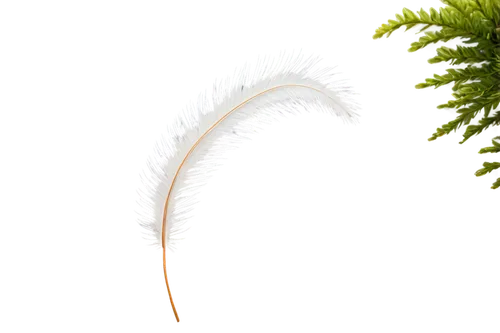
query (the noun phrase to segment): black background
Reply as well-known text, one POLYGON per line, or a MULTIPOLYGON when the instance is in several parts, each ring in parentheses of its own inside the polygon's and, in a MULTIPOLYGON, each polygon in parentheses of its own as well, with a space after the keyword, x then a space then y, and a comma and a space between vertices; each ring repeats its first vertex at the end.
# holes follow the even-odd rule
POLYGON ((113 223, 117 249, 115 278, 107 286, 115 298, 117 307, 166 326, 169 316, 166 306, 158 306, 159 257, 153 257, 149 249, 135 249, 136 227, 127 223, 126 184, 135 184, 135 169, 143 166, 143 146, 151 141, 151 130, 183 101, 209 72, 228 72, 240 56, 254 54, 257 47, 281 48, 294 47, 296 39, 305 40, 305 47, 327 48, 330 62, 335 62, 335 56, 344 56, 345 69, 369 91, 369 129, 336 129, 334 121, 284 121, 271 137, 259 137, 246 153, 234 153, 233 166, 209 188, 209 209, 201 209, 202 231, 185 243, 185 256, 171 258, 177 269, 177 302, 185 305, 185 328, 303 328, 369 325, 405 317, 404 304, 426 302, 427 317, 437 316, 443 301, 457 306, 462 300, 454 291, 465 267, 471 267, 480 260, 469 253, 479 250, 472 238, 476 230, 488 228, 488 220, 478 218, 483 206, 492 200, 485 185, 471 185, 471 154, 456 153, 454 145, 422 145, 423 129, 441 114, 432 113, 432 97, 408 97, 407 84, 423 66, 422 57, 401 57, 399 48, 407 46, 405 41, 394 41, 390 49, 369 49, 367 45, 367 25, 375 22, 375 15, 390 15, 400 1, 387 1, 322 11, 322 6, 310 4, 308 10, 286 9, 278 16, 255 4, 227 10, 231 13, 207 15, 203 6, 194 5, 188 10, 127 7, 114 13, 119 23, 109 28, 99 55, 103 60, 105 94, 112 96, 107 109, 116 130, 110 137, 113 153, 102 160, 110 159, 110 179, 116 181, 115 196, 117 203, 113 223))

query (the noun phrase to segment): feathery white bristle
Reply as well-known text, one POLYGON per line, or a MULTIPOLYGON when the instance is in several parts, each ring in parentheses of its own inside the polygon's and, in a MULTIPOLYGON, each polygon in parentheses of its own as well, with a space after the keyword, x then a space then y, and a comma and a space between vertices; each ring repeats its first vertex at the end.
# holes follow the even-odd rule
POLYGON ((142 178, 143 186, 139 191, 139 221, 156 244, 161 244, 163 211, 166 199, 175 174, 179 172, 170 197, 167 212, 166 245, 173 250, 180 235, 186 228, 185 223, 190 218, 196 199, 195 193, 207 179, 207 170, 216 167, 221 161, 217 159, 217 147, 224 141, 224 148, 235 147, 251 133, 256 131, 255 122, 250 126, 239 126, 237 135, 233 134, 232 130, 236 124, 242 124, 241 119, 256 118, 273 120, 285 113, 292 113, 304 109, 333 114, 349 122, 356 121, 357 104, 353 100, 354 93, 332 68, 321 66, 319 58, 289 54, 274 58, 262 58, 252 65, 248 64, 228 78, 216 82, 211 89, 200 95, 197 101, 185 108, 167 128, 162 138, 156 145, 154 154, 150 158, 142 178), (207 136, 203 138, 179 171, 179 167, 191 148, 209 128, 244 101, 248 101, 236 110, 213 129, 207 136), (281 112, 274 114, 265 112, 269 106, 280 106, 281 112))

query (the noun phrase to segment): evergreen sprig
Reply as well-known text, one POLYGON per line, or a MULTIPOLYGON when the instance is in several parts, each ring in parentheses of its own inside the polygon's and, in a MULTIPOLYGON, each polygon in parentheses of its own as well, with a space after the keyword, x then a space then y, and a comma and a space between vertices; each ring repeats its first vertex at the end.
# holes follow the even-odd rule
POLYGON ((495 157, 500 154, 500 135, 492 136, 487 145, 483 145, 476 151, 478 155, 483 156, 481 155, 493 156, 493 158, 490 160, 485 159, 478 168, 472 170, 472 175, 477 178, 480 179, 486 176, 492 175, 496 179, 489 185, 489 190, 492 192, 500 192, 500 160, 497 160, 495 157))
POLYGON ((495 153, 500 152, 500 136, 496 136, 492 141, 493 145, 492 147, 488 147, 482 148, 479 152, 479 154, 490 153, 495 153))
MULTIPOLYGON (((396 20, 390 20, 378 28, 373 36, 374 40, 385 36, 389 37, 393 32, 403 27, 408 30, 414 27, 420 27, 419 33, 423 33, 419 40, 411 44, 408 52, 414 52, 432 43, 445 42, 457 38, 466 45, 453 48, 444 46, 437 48, 437 55, 427 61, 432 64, 443 62, 448 62, 452 65, 468 64, 465 68, 450 68, 443 74, 428 78, 422 83, 416 85, 417 89, 432 87, 437 88, 444 85, 453 84, 452 89, 454 99, 438 106, 438 108, 456 108, 457 118, 439 127, 436 131, 428 140, 432 141, 465 125, 466 127, 461 144, 490 127, 500 125, 500 111, 490 115, 500 105, 500 0, 441 0, 446 6, 437 10, 432 8, 427 12, 422 9, 415 13, 405 7, 401 15, 396 13, 396 20), (481 111, 484 116, 475 124, 469 124, 481 111), (437 31, 428 31, 432 26, 437 31)), ((475 174, 481 176, 494 170, 500 168, 500 162, 485 162, 482 169, 478 170, 475 174)), ((481 149, 479 153, 495 153, 500 152, 500 137, 495 137, 493 141, 493 146, 481 149)), ((492 186, 493 190, 500 187, 500 178, 492 186)))

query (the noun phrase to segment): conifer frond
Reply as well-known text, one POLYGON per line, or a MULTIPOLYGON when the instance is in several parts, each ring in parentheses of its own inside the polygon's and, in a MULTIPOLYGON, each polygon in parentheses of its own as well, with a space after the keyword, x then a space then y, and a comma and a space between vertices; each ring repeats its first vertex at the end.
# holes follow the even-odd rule
MULTIPOLYGON (((491 110, 496 110, 500 102, 500 96, 499 94, 495 94, 488 97, 482 99, 488 101, 483 105, 484 117, 488 117, 491 110)), ((497 118, 500 119, 500 113, 496 113, 498 114, 497 118)))
POLYGON ((484 97, 492 93, 497 91, 495 90, 500 82, 498 75, 494 75, 494 73, 490 72, 489 75, 485 74, 481 76, 471 77, 471 79, 467 81, 459 80, 456 81, 452 88, 452 90, 455 92, 451 95, 455 97, 472 96, 476 95, 480 97, 484 97))
POLYGON ((457 83, 458 84, 463 83, 468 81, 490 76, 491 72, 489 66, 477 67, 469 66, 463 69, 447 69, 447 74, 439 75, 435 74, 433 78, 428 78, 425 83, 421 83, 414 86, 418 89, 420 89, 434 86, 436 88, 440 86, 455 82, 454 88, 458 87, 457 83))
POLYGON ((446 28, 436 31, 430 31, 414 40, 408 42, 408 48, 407 52, 411 55, 421 51, 426 48, 431 47, 439 43, 445 43, 455 38, 464 36, 464 32, 448 28, 446 28))
POLYGON ((498 162, 484 162, 483 167, 483 168, 476 171, 475 175, 479 177, 480 176, 482 176, 496 169, 500 168, 500 163, 498 162))
POLYGON ((481 93, 478 92, 474 94, 468 94, 464 96, 460 97, 453 97, 452 98, 453 94, 448 99, 443 101, 436 104, 436 109, 439 110, 446 111, 444 110, 457 109, 461 107, 461 106, 469 104, 469 103, 481 93))
MULTIPOLYGON (((396 30, 404 26, 405 26, 407 31, 416 25, 423 24, 425 28, 432 26, 444 26, 438 12, 431 8, 431 13, 430 15, 422 9, 423 10, 418 11, 419 16, 407 8, 403 8, 403 16, 399 14, 396 14, 396 20, 388 20, 388 24, 384 24, 376 30, 376 32, 373 37, 375 39, 383 37, 385 34, 388 37, 396 30)), ((466 31, 461 31, 461 33, 466 33, 466 31)), ((424 29, 420 30, 423 31, 424 29)))
POLYGON ((440 27, 442 30, 435 32, 425 32, 425 36, 421 37, 419 41, 412 44, 412 47, 408 50, 411 52, 415 51, 431 43, 435 43, 439 41, 447 41, 457 37, 466 38, 476 38, 488 40, 490 35, 494 29, 494 25, 475 14, 473 10, 468 17, 464 17, 463 13, 453 7, 442 8, 438 11, 431 7, 428 13, 422 9, 416 13, 406 8, 403 9, 403 15, 396 14, 396 20, 388 20, 388 24, 384 24, 377 29, 373 37, 375 39, 382 38, 385 34, 388 37, 395 31, 404 26, 408 30, 417 25, 425 25, 419 32, 421 32, 432 26, 440 27))
MULTIPOLYGON (((471 137, 480 133, 487 128, 492 125, 500 125, 500 112, 498 112, 492 117, 488 117, 486 116, 480 120, 479 119, 478 125, 469 125, 463 135, 464 139, 459 143, 461 144, 468 140, 471 137)), ((490 108, 497 107, 499 102, 495 101, 484 108, 490 108)))
POLYGON ((438 56, 432 58, 427 61, 432 64, 435 63, 446 62, 451 60, 450 65, 457 65, 463 63, 479 63, 484 61, 488 61, 492 57, 494 53, 492 49, 478 49, 475 47, 467 47, 459 46, 455 49, 449 48, 444 46, 437 49, 438 56))
MULTIPOLYGON (((500 160, 494 158, 490 160, 484 160, 479 167, 472 170, 472 175, 477 178, 480 179, 486 176, 494 175, 495 179, 488 187, 488 191, 493 192, 500 192, 500 160)), ((491 137, 488 144, 482 146, 476 150, 476 153, 481 156, 483 155, 496 156, 500 154, 500 135, 496 135, 491 137)))
POLYGON ((457 114, 451 119, 443 122, 434 128, 434 129, 425 139, 426 143, 431 143, 449 136, 452 134, 457 134, 467 125, 478 115, 482 108, 478 107, 472 108, 472 107, 466 111, 469 111, 457 114))
MULTIPOLYGON (((444 46, 437 48, 437 55, 427 61, 432 64, 448 61, 451 65, 468 64, 466 68, 453 68, 446 70, 446 74, 436 75, 415 86, 419 89, 431 87, 437 88, 451 83, 454 99, 438 106, 438 108, 455 108, 458 117, 437 129, 428 140, 432 141, 441 136, 457 130, 462 126, 467 125, 461 143, 478 134, 492 126, 500 125, 500 110, 490 117, 491 111, 495 111, 500 103, 500 0, 440 0, 447 6, 438 10, 432 8, 427 12, 422 9, 415 13, 408 9, 403 8, 403 15, 396 14, 396 20, 390 20, 377 29, 373 38, 378 39, 385 35, 389 36, 396 30, 404 26, 408 30, 416 26, 423 26, 419 32, 424 34, 416 42, 412 43, 409 51, 414 52, 432 43, 445 42, 458 37, 466 46, 459 45, 455 49, 444 46), (469 124, 483 110, 483 118, 476 124, 469 124), (431 27, 436 27, 437 31, 425 31, 431 27)), ((478 171, 477 175, 483 175, 498 167, 496 163, 485 163, 485 167, 478 171)), ((498 136, 494 141, 493 147, 483 148, 479 153, 494 152, 500 152, 500 143, 494 143, 498 136)), ((500 178, 493 184, 492 188, 500 188, 500 178)))
POLYGON ((500 142, 497 142, 500 140, 500 136, 496 136, 492 141, 493 146, 492 147, 488 147, 482 148, 479 152, 479 154, 490 153, 495 153, 500 152, 500 142))
POLYGON ((463 125, 468 125, 473 118, 484 108, 486 116, 479 121, 479 125, 472 125, 468 126, 464 134, 463 133, 464 139, 458 143, 462 144, 463 143, 472 136, 480 133, 485 129, 492 125, 498 125, 500 122, 500 111, 493 117, 487 117, 487 113, 498 106, 499 100, 492 100, 484 102, 483 99, 474 99, 469 106, 458 109, 459 116, 454 120, 437 129, 435 133, 427 140, 432 141, 441 136, 449 133, 460 128, 463 125))
POLYGON ((496 188, 500 187, 500 178, 499 178, 492 184, 491 188, 494 189, 498 189, 496 188))

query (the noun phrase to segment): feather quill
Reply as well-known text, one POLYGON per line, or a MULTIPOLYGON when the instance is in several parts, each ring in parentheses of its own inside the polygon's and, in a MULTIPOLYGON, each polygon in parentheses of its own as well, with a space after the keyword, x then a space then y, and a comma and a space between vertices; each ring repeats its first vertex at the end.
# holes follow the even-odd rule
MULTIPOLYGON (((234 135, 232 130, 236 124, 241 124, 242 119, 264 117, 269 107, 279 107, 280 113, 292 113, 299 109, 313 109, 319 112, 328 112, 348 122, 356 122, 357 118, 356 110, 358 107, 353 98, 355 94, 352 90, 333 68, 322 66, 319 57, 306 57, 301 55, 284 54, 274 58, 263 58, 236 71, 232 76, 216 82, 210 90, 201 94, 195 102, 187 106, 168 127, 163 137, 159 140, 142 176, 143 186, 139 190, 139 223, 147 230, 147 235, 154 243, 162 245, 164 274, 171 305, 178 322, 179 318, 171 294, 166 271, 166 248, 174 249, 191 215, 196 202, 193 195, 203 184, 207 177, 207 169, 218 163, 216 148, 220 140, 238 146, 238 140, 255 131, 253 127, 239 127, 238 135, 234 135)), ((276 114, 266 114, 274 119, 276 114)))

